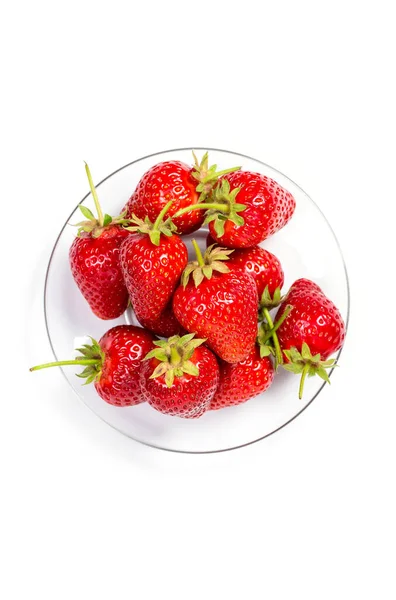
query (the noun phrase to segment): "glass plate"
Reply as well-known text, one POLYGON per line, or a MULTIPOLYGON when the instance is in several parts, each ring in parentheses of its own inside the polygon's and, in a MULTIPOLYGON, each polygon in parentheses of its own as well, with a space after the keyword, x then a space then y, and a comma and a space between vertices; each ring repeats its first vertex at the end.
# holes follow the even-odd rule
MULTIPOLYGON (((318 376, 306 380, 303 401, 298 400, 298 377, 281 369, 267 392, 239 406, 208 412, 199 419, 185 419, 163 415, 144 403, 134 407, 121 408, 110 406, 97 395, 93 386, 83 386, 75 375, 81 368, 67 367, 62 370, 66 379, 81 400, 98 416, 108 424, 136 441, 158 448, 181 452, 201 453, 218 452, 245 446, 267 437, 292 421, 317 397, 325 384, 318 376)), ((209 149, 210 164, 216 163, 219 169, 240 165, 243 169, 262 173, 276 180, 294 195, 297 205, 294 216, 285 228, 261 244, 279 258, 285 273, 284 291, 298 278, 304 277, 314 280, 337 305, 347 324, 349 315, 349 293, 347 272, 338 242, 324 215, 310 197, 296 184, 280 172, 259 161, 243 155, 222 150, 209 149)), ((77 206, 61 229, 50 258, 46 277, 44 299, 46 325, 51 346, 56 360, 67 359, 75 355, 74 349, 86 341, 87 334, 98 340, 105 331, 116 324, 129 323, 137 324, 129 310, 119 319, 112 321, 101 321, 93 315, 74 282, 69 268, 68 253, 76 231, 67 224, 81 221, 81 214, 77 206)), ((108 214, 117 215, 131 195, 142 175, 152 166, 160 161, 177 160, 192 164, 192 149, 188 148, 157 153, 132 162, 114 172, 97 185, 101 205, 108 214)), ((206 231, 202 230, 193 234, 201 247, 205 246, 206 231)), ((93 210, 95 205, 89 193, 81 202, 93 210)), ((191 236, 187 236, 186 241, 191 252, 191 236)), ((200 157, 206 149, 195 148, 200 157)))

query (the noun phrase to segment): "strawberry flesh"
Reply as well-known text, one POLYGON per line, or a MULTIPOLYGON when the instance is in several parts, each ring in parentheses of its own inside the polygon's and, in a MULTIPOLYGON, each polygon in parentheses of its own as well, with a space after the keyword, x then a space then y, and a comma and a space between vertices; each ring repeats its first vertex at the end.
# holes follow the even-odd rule
POLYGON ((149 236, 144 235, 128 240, 122 245, 120 258, 126 286, 132 303, 133 309, 139 322, 147 324, 157 321, 171 300, 173 292, 187 263, 188 255, 186 246, 178 235, 173 235, 169 237, 161 234, 159 246, 152 243, 149 236))
POLYGON ((173 303, 173 310, 181 325, 189 332, 196 333, 198 337, 207 339, 207 345, 223 360, 233 363, 245 360, 253 349, 257 333, 257 320, 258 300, 257 287, 252 277, 240 271, 225 273, 213 272, 211 279, 205 279, 196 287, 190 278, 185 288, 179 286, 174 294, 173 303))
MULTIPOLYGON (((236 197, 236 203, 246 206, 244 210, 239 213, 245 223, 238 225, 229 219, 224 222, 224 234, 219 236, 216 232, 215 221, 208 222, 211 236, 221 245, 232 248, 252 247, 258 244, 284 227, 292 217, 296 204, 293 195, 282 187, 274 180, 264 175, 247 171, 237 171, 220 177, 218 187, 225 178, 229 184, 231 192, 239 187, 236 197)), ((213 194, 216 195, 216 188, 213 194)))
POLYGON ((134 236, 120 226, 114 225, 105 228, 99 237, 94 237, 89 233, 83 232, 73 240, 69 253, 69 259, 72 275, 83 296, 96 316, 103 320, 115 319, 121 316, 127 308, 129 297, 124 281, 119 260, 120 248, 125 239, 134 236))
POLYGON ((277 330, 278 337, 282 350, 287 350, 293 347, 301 352, 303 343, 307 343, 312 355, 320 354, 321 360, 325 360, 342 347, 346 334, 346 330, 344 322, 339 311, 331 300, 327 298, 319 286, 310 280, 304 279, 299 279, 291 287, 276 315, 276 321, 281 317, 287 305, 293 306, 291 313, 277 330))
MULTIPOLYGON (((143 220, 146 216, 153 222, 169 200, 173 200, 173 204, 166 216, 172 217, 178 210, 197 203, 200 195, 196 190, 197 180, 192 177, 193 169, 188 165, 179 161, 167 161, 156 165, 146 172, 139 182, 136 189, 123 210, 127 212, 127 218, 131 218, 133 214, 143 220)), ((174 222, 180 235, 190 233, 200 228, 204 219, 204 211, 196 210, 187 213, 175 219, 174 222)))
POLYGON ((137 405, 145 400, 141 393, 139 376, 143 358, 153 347, 154 335, 142 328, 130 325, 121 325, 113 328, 106 332, 99 341, 99 345, 104 355, 104 360, 100 376, 94 383, 96 390, 100 397, 110 404, 121 407, 137 405))
POLYGON ((214 354, 204 346, 196 348, 190 360, 199 370, 198 376, 185 373, 181 376, 175 378, 171 387, 167 386, 164 375, 154 378, 150 377, 161 362, 155 358, 143 362, 140 374, 141 389, 145 400, 155 409, 165 414, 187 418, 197 418, 203 415, 208 408, 218 386, 219 380, 219 368, 214 354))
POLYGON ((266 391, 270 386, 274 378, 274 368, 269 357, 260 358, 260 351, 257 345, 245 360, 235 364, 227 363, 223 361, 219 361, 220 371, 220 383, 215 395, 210 405, 210 410, 215 410, 231 406, 236 406, 266 391))

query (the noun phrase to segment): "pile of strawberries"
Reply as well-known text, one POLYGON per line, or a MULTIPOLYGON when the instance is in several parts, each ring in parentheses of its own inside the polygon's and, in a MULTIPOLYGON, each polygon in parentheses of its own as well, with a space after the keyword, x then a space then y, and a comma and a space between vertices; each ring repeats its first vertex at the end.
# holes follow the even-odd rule
POLYGON ((218 172, 216 165, 209 167, 207 152, 199 163, 195 155, 193 167, 177 161, 161 162, 144 174, 120 216, 114 218, 102 212, 88 166, 86 170, 97 212, 97 217, 84 205, 79 206, 86 219, 78 224, 78 233, 70 249, 70 266, 75 281, 94 314, 101 319, 111 320, 122 316, 130 302, 141 327, 126 325, 113 327, 99 340, 83 346, 77 359, 40 365, 30 370, 69 364, 84 365, 84 370, 78 376, 93 382, 100 397, 114 406, 132 406, 145 401, 162 413, 189 418, 199 417, 206 411, 239 404, 267 390, 279 366, 301 375, 299 395, 301 399, 306 376, 317 375, 328 382, 327 369, 335 365, 330 355, 340 349, 345 337, 345 326, 339 311, 314 282, 299 278, 282 297, 284 274, 279 260, 271 253, 258 245, 286 225, 293 215, 296 203, 293 195, 269 177, 237 167, 218 172), (193 239, 196 256, 190 261, 183 237, 206 225, 209 229, 205 253, 193 239), (279 307, 274 320, 269 311, 279 307))

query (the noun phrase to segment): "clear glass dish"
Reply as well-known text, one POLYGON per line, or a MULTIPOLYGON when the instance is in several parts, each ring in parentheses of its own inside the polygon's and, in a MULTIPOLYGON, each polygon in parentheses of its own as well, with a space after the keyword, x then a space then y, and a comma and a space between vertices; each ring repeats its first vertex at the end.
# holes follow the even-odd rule
MULTIPOLYGON (((163 415, 144 403, 134 407, 122 408, 110 406, 97 395, 93 386, 86 386, 74 375, 82 368, 67 367, 62 370, 66 379, 81 400, 98 416, 108 424, 136 441, 158 448, 179 452, 196 453, 219 452, 244 446, 263 439, 286 425, 303 412, 319 394, 325 384, 317 376, 306 381, 303 401, 298 400, 298 377, 281 369, 269 391, 239 406, 208 412, 199 419, 193 420, 163 415)), ((209 149, 210 163, 216 163, 220 169, 240 165, 245 170, 260 172, 275 179, 295 196, 297 204, 295 214, 287 226, 262 244, 279 258, 285 273, 284 291, 298 278, 305 277, 314 280, 335 303, 348 325, 350 299, 347 272, 341 251, 335 235, 325 217, 313 200, 296 184, 280 172, 259 161, 243 155, 223 150, 209 149)), ((93 315, 74 282, 69 268, 68 253, 75 234, 74 228, 67 225, 82 220, 78 205, 61 229, 50 258, 45 284, 44 301, 46 325, 51 346, 56 360, 72 358, 75 349, 85 342, 87 334, 97 339, 112 326, 123 323, 135 323, 133 314, 129 310, 119 320, 101 321, 93 315)), ((97 185, 99 197, 105 212, 117 216, 132 193, 142 175, 153 165, 161 161, 178 160, 192 164, 192 148, 157 153, 132 162, 114 172, 97 185)), ((206 231, 202 230, 193 234, 201 247, 205 246, 206 231)), ((94 209, 93 197, 89 194, 80 202, 94 209)), ((200 156, 207 149, 194 148, 200 156)), ((191 251, 190 235, 185 240, 191 251)))

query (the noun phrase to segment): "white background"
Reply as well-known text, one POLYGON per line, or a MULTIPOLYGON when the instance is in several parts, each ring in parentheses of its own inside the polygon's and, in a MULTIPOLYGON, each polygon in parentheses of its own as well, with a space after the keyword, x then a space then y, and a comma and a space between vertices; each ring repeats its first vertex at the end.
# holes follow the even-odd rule
POLYGON ((395 598, 395 476, 394 303, 395 152, 394 25, 390 1, 362 2, 193 2, 48 2, 11 2, 1 13, 1 237, 1 413, 0 424, 1 464, 1 597, 5 599, 170 598, 262 598, 278 599, 395 598), (193 145, 228 149, 254 156, 286 173, 313 197, 333 225, 344 252, 351 281, 352 303, 350 329, 340 365, 331 385, 296 421, 265 441, 235 452, 206 456, 177 455, 143 447, 118 434, 96 418, 68 388, 59 371, 30 375, 27 367, 51 356, 44 328, 42 301, 45 268, 58 230, 87 189, 82 160, 89 161, 96 182, 129 161, 155 151, 193 145))

